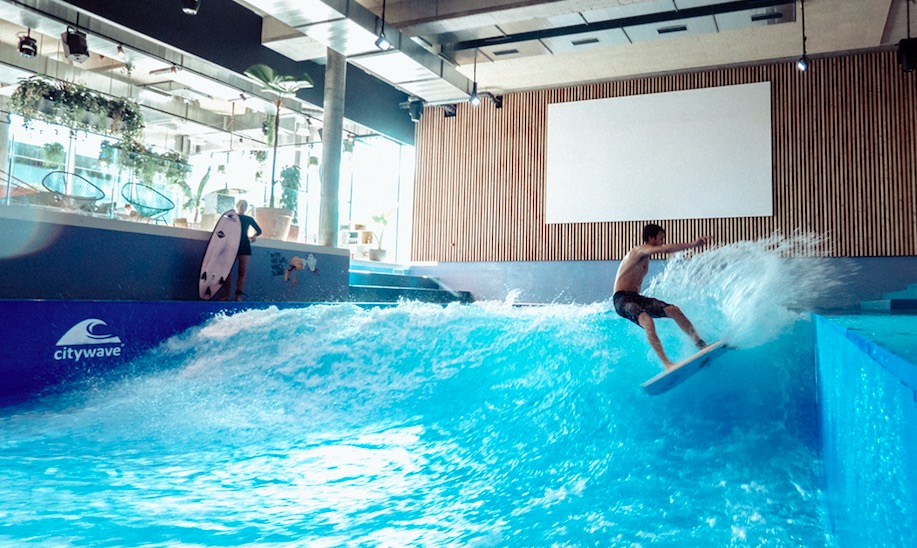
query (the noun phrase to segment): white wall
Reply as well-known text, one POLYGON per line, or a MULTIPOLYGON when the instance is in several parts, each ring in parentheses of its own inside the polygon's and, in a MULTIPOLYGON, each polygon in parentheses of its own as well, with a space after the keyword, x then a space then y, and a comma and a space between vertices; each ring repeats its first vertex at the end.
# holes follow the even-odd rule
POLYGON ((773 214, 770 82, 552 104, 548 108, 546 192, 546 223, 556 223, 769 216, 773 214))

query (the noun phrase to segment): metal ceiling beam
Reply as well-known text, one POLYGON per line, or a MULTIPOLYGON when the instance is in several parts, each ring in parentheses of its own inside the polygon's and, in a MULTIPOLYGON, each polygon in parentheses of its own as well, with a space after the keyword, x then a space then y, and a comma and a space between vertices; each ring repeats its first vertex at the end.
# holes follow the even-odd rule
POLYGON ((772 8, 791 4, 795 6, 796 0, 738 0, 732 2, 622 18, 578 25, 566 26, 488 38, 462 41, 442 45, 444 52, 463 51, 514 43, 516 43, 627 27, 688 19, 749 10, 772 8))

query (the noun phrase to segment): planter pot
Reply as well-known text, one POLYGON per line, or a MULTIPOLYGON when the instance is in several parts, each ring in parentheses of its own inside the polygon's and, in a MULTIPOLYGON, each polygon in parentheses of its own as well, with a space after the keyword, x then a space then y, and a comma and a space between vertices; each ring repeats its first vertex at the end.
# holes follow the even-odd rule
POLYGON ((58 104, 54 102, 43 98, 39 100, 36 111, 51 117, 57 116, 58 104))
POLYGON ((370 260, 375 261, 381 261, 385 259, 387 252, 385 249, 369 249, 369 256, 370 260))
POLYGON ((257 207, 255 211, 255 217, 256 221, 263 231, 262 238, 268 238, 280 240, 286 240, 289 232, 293 216, 292 210, 284 208, 257 207))
POLYGON ((295 242, 299 241, 299 237, 300 227, 294 224, 290 226, 289 233, 287 239, 288 241, 295 242))

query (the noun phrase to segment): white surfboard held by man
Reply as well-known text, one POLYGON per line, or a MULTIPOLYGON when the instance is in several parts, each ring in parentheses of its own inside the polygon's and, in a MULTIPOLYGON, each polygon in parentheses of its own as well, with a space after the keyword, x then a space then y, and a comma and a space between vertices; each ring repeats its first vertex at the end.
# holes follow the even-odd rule
POLYGON ((672 318, 687 336, 688 335, 700 350, 708 345, 698 335, 692 324, 677 306, 640 294, 643 282, 648 272, 650 257, 657 254, 670 253, 706 246, 708 238, 702 237, 690 243, 666 244, 666 233, 660 225, 648 224, 644 227, 643 236, 644 243, 631 249, 623 259, 616 275, 613 301, 616 312, 621 316, 632 321, 644 329, 648 341, 667 369, 673 368, 673 364, 664 351, 655 329, 654 318, 672 318))

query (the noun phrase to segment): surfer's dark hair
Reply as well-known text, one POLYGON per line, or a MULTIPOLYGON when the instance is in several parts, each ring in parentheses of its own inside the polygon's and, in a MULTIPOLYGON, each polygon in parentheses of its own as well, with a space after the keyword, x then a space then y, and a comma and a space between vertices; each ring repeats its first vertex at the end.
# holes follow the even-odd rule
POLYGON ((659 225, 655 224, 648 224, 644 226, 643 233, 643 241, 646 242, 650 239, 656 237, 660 232, 664 232, 664 228, 659 225))

